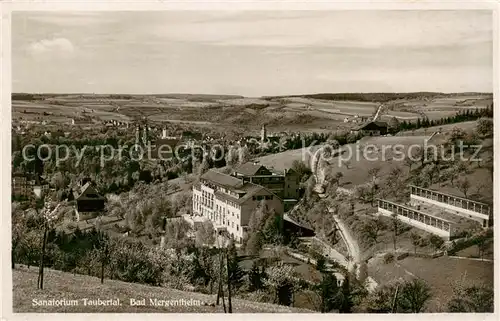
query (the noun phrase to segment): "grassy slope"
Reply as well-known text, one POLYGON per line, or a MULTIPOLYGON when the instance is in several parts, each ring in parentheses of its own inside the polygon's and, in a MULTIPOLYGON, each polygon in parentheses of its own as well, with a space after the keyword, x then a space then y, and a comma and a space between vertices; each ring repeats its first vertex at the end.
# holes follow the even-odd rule
MULTIPOLYGON (((209 295, 191 292, 186 292, 168 288, 148 286, 144 285, 111 280, 105 280, 103 285, 98 278, 88 276, 78 275, 47 269, 45 275, 44 290, 36 290, 37 276, 37 269, 32 267, 28 270, 24 267, 17 267, 13 272, 13 312, 17 313, 30 312, 116 312, 149 313, 223 313, 222 305, 216 307, 208 306, 181 306, 161 307, 149 306, 135 307, 129 305, 129 298, 141 299, 145 298, 147 302, 150 298, 164 300, 197 300, 210 304, 215 303, 216 295, 209 295), (79 306, 53 307, 45 306, 32 306, 32 299, 81 299, 86 298, 93 299, 110 299, 119 298, 123 306, 103 306, 99 307, 89 306, 84 306, 81 300, 79 306)), ((313 311, 269 304, 233 299, 233 313, 297 313, 302 312, 309 313, 313 311)))
POLYGON ((400 278, 409 278, 416 277, 424 279, 431 287, 433 296, 428 306, 428 312, 437 312, 441 311, 446 303, 450 300, 453 295, 453 287, 454 283, 463 279, 468 284, 478 284, 492 285, 493 279, 493 262, 468 260, 457 259, 445 257, 430 259, 411 257, 405 259, 394 263, 385 264, 371 259, 369 266, 369 274, 378 282, 382 284, 400 278))

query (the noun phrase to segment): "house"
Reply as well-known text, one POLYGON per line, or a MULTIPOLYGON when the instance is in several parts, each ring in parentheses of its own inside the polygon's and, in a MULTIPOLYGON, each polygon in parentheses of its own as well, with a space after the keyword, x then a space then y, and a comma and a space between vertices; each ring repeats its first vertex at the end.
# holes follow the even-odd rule
POLYGON ((290 199, 299 199, 299 175, 292 169, 288 169, 281 172, 273 172, 264 166, 260 164, 252 162, 248 162, 241 165, 234 170, 232 175, 245 181, 264 186, 283 200, 290 199))
POLYGON ((93 125, 94 127, 94 121, 93 123, 92 119, 86 118, 76 118, 78 119, 73 118, 72 120, 71 118, 71 125, 74 126, 78 126, 86 128, 91 128, 93 125))
POLYGON ((15 196, 28 197, 33 194, 39 198, 43 197, 49 190, 49 184, 40 176, 36 174, 14 173, 12 176, 12 194, 15 196))
POLYGON ((352 130, 354 132, 360 133, 364 135, 372 136, 387 135, 388 125, 386 122, 376 121, 372 121, 357 127, 352 130))
POLYGON ((259 205, 264 201, 269 210, 273 210, 276 215, 282 215, 284 211, 282 200, 268 189, 264 187, 233 176, 221 173, 214 170, 210 170, 201 176, 199 183, 193 186, 193 215, 200 215, 209 219, 214 225, 216 232, 230 235, 238 243, 242 243, 248 231, 248 225, 252 214, 259 205))
POLYGON ((72 192, 72 199, 76 200, 75 213, 78 221, 96 217, 104 210, 105 206, 105 198, 99 194, 96 188, 92 182, 88 180, 82 181, 83 185, 76 190, 72 192))

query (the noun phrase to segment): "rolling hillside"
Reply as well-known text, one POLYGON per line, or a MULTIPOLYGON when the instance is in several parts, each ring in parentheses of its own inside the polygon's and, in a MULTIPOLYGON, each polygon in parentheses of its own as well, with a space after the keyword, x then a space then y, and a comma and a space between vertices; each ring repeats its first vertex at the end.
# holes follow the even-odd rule
MULTIPOLYGON (((44 290, 37 290, 37 283, 38 269, 34 267, 28 269, 24 267, 17 267, 13 272, 13 313, 38 312, 88 312, 109 312, 120 313, 124 312, 141 313, 224 313, 223 306, 211 306, 216 301, 216 295, 209 295, 192 292, 186 292, 168 288, 149 286, 112 280, 106 280, 101 285, 99 278, 46 269, 44 277, 44 290), (156 306, 147 304, 146 306, 130 306, 130 299, 148 299, 170 300, 172 306, 156 306), (78 300, 78 305, 56 306, 42 306, 34 304, 33 299, 37 302, 51 299, 78 300), (84 298, 94 300, 120 299, 121 306, 84 306, 84 298), (191 304, 183 304, 179 302, 191 302, 191 304)), ((233 299, 233 313, 312 313, 313 311, 250 301, 233 299)))

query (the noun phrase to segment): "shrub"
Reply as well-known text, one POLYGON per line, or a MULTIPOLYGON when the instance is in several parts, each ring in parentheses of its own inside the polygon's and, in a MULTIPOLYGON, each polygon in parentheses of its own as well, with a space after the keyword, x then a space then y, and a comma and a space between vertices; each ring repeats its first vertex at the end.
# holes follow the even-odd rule
POLYGON ((393 253, 386 253, 384 256, 384 262, 385 264, 392 263, 394 261, 395 257, 393 253))

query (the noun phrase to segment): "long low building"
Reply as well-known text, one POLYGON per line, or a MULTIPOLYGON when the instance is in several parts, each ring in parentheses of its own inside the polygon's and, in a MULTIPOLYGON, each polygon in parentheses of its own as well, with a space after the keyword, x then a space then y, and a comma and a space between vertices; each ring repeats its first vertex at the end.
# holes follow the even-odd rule
POLYGON ((488 227, 490 224, 491 210, 491 206, 487 204, 456 196, 412 185, 410 185, 410 197, 412 205, 416 206, 420 204, 429 204, 437 206, 450 213, 479 222, 484 227, 488 227))
POLYGON ((235 239, 236 243, 241 243, 245 237, 248 230, 248 225, 252 214, 257 208, 264 201, 269 210, 273 210, 278 215, 284 215, 283 202, 280 198, 265 187, 250 182, 246 182, 242 179, 212 170, 210 170, 201 176, 199 183, 193 186, 193 214, 203 216, 209 219, 214 225, 216 231, 224 230, 235 239))
POLYGON ((465 219, 454 217, 453 215, 441 212, 442 213, 427 213, 411 207, 386 200, 378 199, 378 213, 384 216, 391 217, 395 217, 402 222, 449 240, 454 237, 457 236, 470 227, 470 220, 468 223, 465 219))

